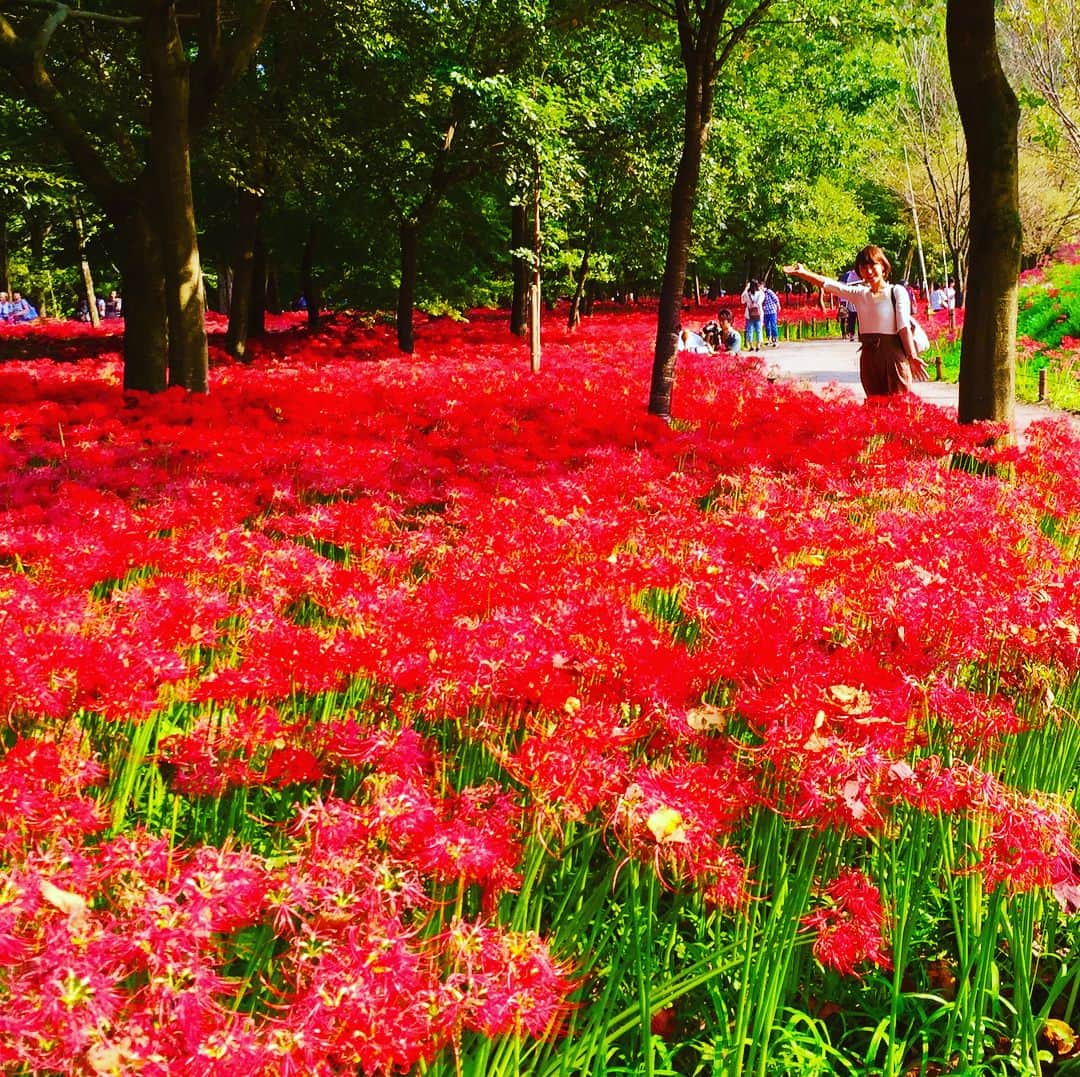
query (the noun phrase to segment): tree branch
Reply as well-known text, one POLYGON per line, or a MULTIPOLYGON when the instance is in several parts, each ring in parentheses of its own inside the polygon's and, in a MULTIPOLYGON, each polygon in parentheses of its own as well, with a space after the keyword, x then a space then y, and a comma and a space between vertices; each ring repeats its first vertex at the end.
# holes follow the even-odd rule
POLYGON ((9 6, 17 6, 35 9, 52 11, 62 7, 67 9, 63 18, 68 18, 94 22, 100 22, 114 25, 133 26, 139 25, 143 20, 141 16, 120 16, 91 11, 81 8, 69 8, 64 4, 58 4, 53 0, 10 0, 9 6))

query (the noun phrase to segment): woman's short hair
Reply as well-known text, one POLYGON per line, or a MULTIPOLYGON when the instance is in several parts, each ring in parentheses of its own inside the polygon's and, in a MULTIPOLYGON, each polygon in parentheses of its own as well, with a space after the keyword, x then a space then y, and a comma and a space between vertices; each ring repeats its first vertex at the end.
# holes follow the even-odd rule
POLYGON ((855 261, 856 269, 876 263, 881 266, 885 277, 891 273, 891 264, 885 253, 880 247, 873 245, 868 245, 858 252, 855 261))

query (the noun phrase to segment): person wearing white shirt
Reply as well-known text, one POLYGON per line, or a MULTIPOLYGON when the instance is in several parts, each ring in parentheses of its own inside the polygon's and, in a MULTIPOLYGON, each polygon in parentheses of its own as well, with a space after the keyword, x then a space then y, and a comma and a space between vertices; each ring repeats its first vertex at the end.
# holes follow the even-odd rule
POLYGON ((761 350, 765 291, 760 281, 755 278, 747 282, 741 295, 744 311, 745 338, 747 350, 761 350))
POLYGON ((706 340, 699 334, 687 329, 681 329, 678 334, 677 341, 677 350, 694 353, 705 354, 711 353, 712 349, 706 340))
POLYGON ((906 289, 888 284, 891 263, 880 247, 869 245, 859 252, 854 263, 861 283, 846 284, 809 270, 801 262, 784 268, 784 273, 802 279, 826 292, 843 297, 857 311, 860 343, 860 380, 867 397, 891 396, 911 392, 912 380, 926 380, 926 366, 919 357, 911 327, 911 302, 906 289))

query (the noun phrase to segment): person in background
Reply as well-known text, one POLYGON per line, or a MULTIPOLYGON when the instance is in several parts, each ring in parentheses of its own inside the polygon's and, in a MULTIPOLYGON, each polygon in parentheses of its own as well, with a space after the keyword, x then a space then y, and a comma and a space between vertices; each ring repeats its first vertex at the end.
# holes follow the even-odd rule
MULTIPOLYGON (((852 342, 856 339, 857 331, 857 312, 854 306, 841 297, 838 306, 838 319, 841 335, 852 342)), ((840 273, 837 279, 841 282, 847 284, 858 283, 860 279, 859 273, 852 267, 840 273)))
POLYGON ((908 293, 912 312, 913 314, 917 312, 918 294, 916 289, 906 278, 900 282, 908 293))
POLYGON ((742 347, 742 339, 740 334, 734 326, 732 314, 729 309, 725 308, 718 311, 720 350, 726 353, 736 354, 740 352, 742 347))
POLYGON ((759 279, 753 278, 745 286, 740 298, 744 306, 745 324, 745 340, 747 350, 760 350, 762 337, 762 328, 764 293, 764 289, 759 279))
POLYGON ((5 322, 9 320, 12 306, 9 295, 6 291, 0 291, 0 322, 5 322))
POLYGON ((123 311, 122 300, 117 291, 113 289, 110 293, 105 305, 105 318, 110 319, 117 319, 123 317, 123 311))
POLYGON ((20 323, 32 321, 38 319, 38 311, 17 291, 13 291, 8 318, 11 323, 20 323))
POLYGON ((931 287, 929 295, 929 308, 931 313, 936 313, 940 311, 944 308, 945 300, 945 295, 944 291, 939 283, 934 282, 931 287))
POLYGON ((763 299, 762 303, 763 319, 763 328, 765 341, 769 346, 778 347, 778 316, 781 305, 780 299, 775 291, 763 285, 763 299))
POLYGON ((869 245, 858 253, 855 264, 861 283, 845 284, 809 270, 801 262, 783 269, 785 273, 802 279, 828 293, 843 297, 855 307, 859 323, 860 351, 860 380, 868 398, 897 395, 910 392, 913 380, 926 380, 926 366, 919 357, 910 325, 911 317, 910 300, 906 289, 888 284, 891 264, 880 247, 869 245))
POLYGON ((707 341, 699 334, 684 328, 677 333, 677 350, 703 354, 710 354, 712 350, 707 341))
POLYGON ((857 315, 855 307, 851 304, 845 298, 841 297, 838 304, 838 322, 841 334, 847 341, 854 341, 856 336, 857 322, 857 315))
POLYGON ((721 332, 718 320, 709 320, 703 325, 699 331, 699 335, 706 341, 712 351, 720 350, 721 346, 721 332))

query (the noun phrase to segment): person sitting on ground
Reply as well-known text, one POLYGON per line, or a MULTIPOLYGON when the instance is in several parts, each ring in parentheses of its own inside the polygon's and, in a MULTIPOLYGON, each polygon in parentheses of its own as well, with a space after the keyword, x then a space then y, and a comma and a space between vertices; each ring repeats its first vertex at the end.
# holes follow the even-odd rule
POLYGON ((718 312, 721 348, 725 353, 736 354, 742 350, 742 337, 738 330, 734 327, 732 314, 730 310, 725 308, 718 312))
POLYGON ((687 329, 680 329, 677 335, 677 350, 703 354, 711 354, 712 350, 707 341, 700 335, 687 329))
POLYGON ((721 348, 721 332, 718 320, 710 320, 703 325, 699 331, 699 335, 707 342, 711 350, 715 352, 721 348))
POLYGON ((18 291, 12 292, 11 310, 9 316, 9 320, 14 323, 20 323, 32 321, 38 319, 38 312, 18 291))
POLYGON ((0 291, 0 322, 6 322, 10 320, 11 310, 12 305, 7 291, 0 291))
POLYGON ((910 300, 906 289, 887 283, 891 265, 881 247, 870 245, 863 248, 856 257, 855 266, 863 283, 845 284, 809 270, 801 262, 785 268, 783 272, 797 277, 829 293, 844 297, 856 310, 859 324, 860 352, 860 381, 868 398, 911 393, 913 380, 927 380, 926 365, 919 356, 911 326, 910 300))
POLYGON ((122 300, 117 291, 112 290, 105 304, 105 318, 110 319, 117 319, 123 316, 122 300))

